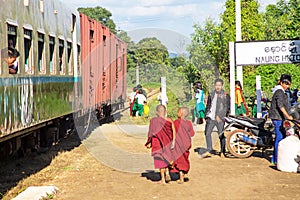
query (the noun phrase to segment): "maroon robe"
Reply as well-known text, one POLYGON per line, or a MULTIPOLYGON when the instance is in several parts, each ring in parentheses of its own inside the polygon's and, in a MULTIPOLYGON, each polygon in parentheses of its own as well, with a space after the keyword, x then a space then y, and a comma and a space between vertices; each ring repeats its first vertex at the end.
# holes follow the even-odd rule
POLYGON ((165 119, 161 117, 156 117, 151 119, 149 129, 148 135, 148 139, 145 145, 151 144, 152 148, 152 155, 154 159, 154 162, 155 168, 160 168, 167 167, 170 162, 173 161, 171 146, 173 137, 172 124, 172 122, 165 119))
POLYGON ((172 171, 183 171, 187 174, 190 168, 189 156, 190 152, 189 151, 191 147, 191 139, 195 134, 192 124, 190 121, 183 119, 178 119, 174 121, 174 123, 176 131, 176 141, 175 148, 173 154, 175 160, 174 165, 174 170, 172 171))

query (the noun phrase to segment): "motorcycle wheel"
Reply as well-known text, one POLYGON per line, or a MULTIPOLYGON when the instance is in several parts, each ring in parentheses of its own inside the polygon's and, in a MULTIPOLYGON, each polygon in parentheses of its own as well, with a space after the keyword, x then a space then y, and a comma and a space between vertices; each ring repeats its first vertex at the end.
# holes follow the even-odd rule
POLYGON ((235 130, 230 133, 229 134, 227 138, 227 147, 231 154, 236 157, 239 158, 246 158, 252 155, 253 151, 252 146, 240 140, 237 136, 239 134, 245 135, 244 130, 238 129, 236 130, 235 130))

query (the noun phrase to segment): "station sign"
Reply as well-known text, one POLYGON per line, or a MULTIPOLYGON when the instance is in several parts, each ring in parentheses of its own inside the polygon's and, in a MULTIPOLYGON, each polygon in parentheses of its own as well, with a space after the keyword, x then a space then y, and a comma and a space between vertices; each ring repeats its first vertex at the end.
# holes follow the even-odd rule
POLYGON ((235 62, 236 66, 254 65, 275 64, 285 64, 300 63, 300 40, 278 40, 274 41, 262 41, 240 42, 235 42, 235 62))

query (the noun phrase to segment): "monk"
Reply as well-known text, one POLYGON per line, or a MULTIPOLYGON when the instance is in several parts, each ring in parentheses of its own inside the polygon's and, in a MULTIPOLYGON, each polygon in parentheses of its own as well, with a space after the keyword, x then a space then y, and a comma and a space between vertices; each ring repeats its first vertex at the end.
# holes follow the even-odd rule
POLYGON ((186 119, 189 113, 189 109, 186 107, 182 107, 178 109, 178 119, 174 121, 174 123, 176 131, 176 143, 175 148, 173 154, 175 160, 174 165, 173 171, 175 172, 179 172, 180 176, 180 178, 177 182, 181 184, 184 183, 184 177, 188 174, 190 167, 189 156, 190 152, 189 151, 191 147, 191 139, 195 134, 192 124, 192 122, 186 119))
POLYGON ((160 170, 161 179, 159 183, 165 184, 166 182, 170 182, 171 180, 169 173, 168 166, 173 160, 172 149, 174 149, 175 144, 175 140, 176 134, 174 125, 172 120, 166 117, 166 107, 163 105, 157 105, 156 111, 157 117, 151 118, 150 125, 148 135, 148 139, 145 145, 148 148, 152 148, 152 155, 154 159, 154 167, 160 170))

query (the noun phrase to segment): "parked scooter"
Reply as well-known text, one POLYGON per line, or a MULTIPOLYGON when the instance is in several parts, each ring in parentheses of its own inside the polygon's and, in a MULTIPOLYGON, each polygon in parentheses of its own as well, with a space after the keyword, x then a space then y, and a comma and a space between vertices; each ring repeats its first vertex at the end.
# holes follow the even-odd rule
POLYGON ((227 147, 231 154, 239 158, 245 158, 251 156, 254 150, 259 149, 264 149, 272 148, 274 143, 274 138, 275 136, 272 130, 272 123, 266 123, 266 120, 264 118, 258 119, 260 118, 252 118, 241 116, 236 117, 234 116, 225 117, 225 120, 228 125, 225 128, 226 131, 232 127, 238 128, 228 134, 227 139, 227 147))
MULTIPOLYGON (((239 158, 245 158, 251 156, 254 150, 262 149, 263 150, 272 148, 274 144, 275 135, 273 125, 270 121, 266 121, 263 117, 262 119, 258 118, 253 118, 241 116, 236 117, 234 116, 224 117, 227 124, 224 130, 228 130, 232 127, 238 128, 228 134, 227 139, 227 147, 231 154, 239 158)), ((300 102, 290 108, 289 112, 295 120, 291 121, 295 123, 300 117, 299 110, 300 112, 300 102)), ((300 130, 300 126, 298 130, 300 130)))

